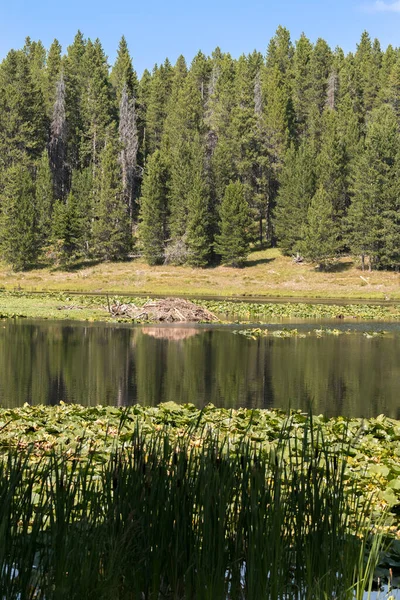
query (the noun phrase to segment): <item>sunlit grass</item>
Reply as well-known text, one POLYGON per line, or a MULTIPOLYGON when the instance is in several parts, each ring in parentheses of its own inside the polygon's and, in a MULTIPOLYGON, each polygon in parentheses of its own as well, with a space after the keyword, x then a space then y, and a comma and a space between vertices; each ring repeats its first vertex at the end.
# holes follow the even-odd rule
POLYGON ((156 294, 231 296, 261 296, 289 298, 299 297, 308 298, 358 298, 371 299, 400 298, 400 274, 392 272, 362 272, 350 258, 343 257, 334 271, 324 273, 317 270, 310 264, 295 264, 290 257, 283 257, 279 249, 256 250, 250 253, 246 265, 242 270, 221 266, 204 269, 195 269, 188 267, 177 267, 165 265, 150 268, 141 258, 126 262, 89 265, 82 264, 68 271, 64 270, 44 268, 16 274, 6 265, 0 265, 0 287, 11 290, 17 288, 32 291, 52 290, 112 292, 156 294))

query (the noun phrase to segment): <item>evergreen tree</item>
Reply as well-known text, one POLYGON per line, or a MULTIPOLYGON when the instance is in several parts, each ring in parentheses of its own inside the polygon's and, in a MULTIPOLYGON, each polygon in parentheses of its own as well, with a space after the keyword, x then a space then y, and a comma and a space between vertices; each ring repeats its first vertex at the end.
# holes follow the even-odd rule
POLYGON ((44 150, 37 169, 35 187, 35 197, 37 217, 37 229, 38 247, 43 249, 46 245, 49 239, 51 229, 53 204, 53 182, 51 169, 50 167, 48 153, 44 150))
POLYGON ((119 148, 115 141, 115 133, 109 128, 105 145, 100 155, 98 178, 94 208, 93 239, 93 252, 96 257, 105 260, 120 260, 126 258, 131 249, 132 243, 132 237, 128 209, 123 197, 122 178, 121 166, 118 161, 119 148))
POLYGON ((119 43, 117 57, 110 74, 110 81, 113 88, 116 109, 119 109, 124 88, 126 88, 126 92, 130 98, 136 98, 138 91, 138 82, 137 75, 133 67, 126 40, 123 35, 119 43))
POLYGON ((311 77, 310 64, 313 51, 312 45, 308 38, 303 33, 298 41, 297 41, 293 58, 293 103, 296 116, 296 124, 297 134, 300 135, 304 133, 310 108, 310 99, 311 77))
POLYGON ((339 120, 336 112, 330 109, 326 109, 323 116, 322 124, 321 147, 317 162, 318 186, 322 186, 327 194, 333 208, 333 213, 336 221, 345 215, 349 202, 349 159, 346 150, 345 142, 340 134, 339 127, 339 120))
POLYGON ((354 172, 353 195, 353 201, 350 207, 348 219, 349 237, 349 243, 352 253, 361 257, 363 269, 365 256, 369 256, 369 267, 380 268, 388 266, 385 256, 386 236, 392 237, 393 233, 386 216, 395 214, 398 200, 398 189, 396 183, 397 170, 396 166, 399 149, 399 140, 397 120, 393 108, 388 105, 384 105, 372 112, 368 125, 364 152, 360 153, 354 172))
POLYGON ((84 84, 82 92, 82 128, 81 161, 84 166, 92 165, 95 172, 101 151, 104 146, 108 127, 112 117, 112 109, 111 86, 109 81, 107 61, 99 39, 94 42, 88 41, 83 58, 83 68, 84 84))
POLYGON ((51 45, 48 53, 46 61, 44 94, 44 99, 48 118, 52 118, 54 105, 56 100, 57 90, 57 84, 59 81, 62 68, 61 45, 56 38, 51 45))
POLYGON ((165 241, 167 237, 167 208, 168 186, 168 171, 160 150, 156 150, 150 158, 147 164, 144 176, 142 188, 142 195, 140 199, 139 226, 139 242, 144 256, 149 265, 161 264, 164 259, 164 253, 165 241))
POLYGON ((328 85, 329 77, 332 72, 332 68, 333 58, 331 50, 326 42, 319 38, 316 43, 311 56, 310 63, 310 92, 309 97, 310 107, 314 107, 319 115, 321 115, 327 105, 328 93, 328 85))
POLYGON ((145 165, 148 152, 149 152, 148 144, 147 125, 147 111, 149 102, 151 86, 151 74, 146 68, 138 85, 137 108, 137 119, 139 142, 138 159, 141 165, 145 165))
POLYGON ((287 152, 280 180, 280 186, 274 216, 274 227, 282 252, 287 255, 300 252, 303 232, 301 225, 306 222, 308 209, 316 190, 315 157, 313 150, 307 142, 303 142, 297 151, 293 144, 287 152))
POLYGON ((149 93, 146 117, 146 147, 148 152, 151 153, 160 146, 165 121, 167 114, 167 107, 172 85, 173 75, 173 69, 168 59, 159 67, 155 66, 153 71, 149 93))
POLYGON ((0 249, 3 259, 11 265, 14 270, 23 270, 29 267, 36 260, 38 252, 36 218, 34 191, 34 184, 28 166, 28 160, 22 156, 18 163, 8 168, 3 175, 3 185, 0 197, 1 212, 0 217, 0 249))
POLYGON ((79 30, 75 37, 72 45, 67 48, 67 54, 65 58, 62 62, 65 82, 66 120, 68 124, 68 134, 69 142, 67 152, 67 161, 71 169, 77 169, 82 166, 81 153, 83 134, 83 111, 82 102, 83 90, 85 85, 84 60, 86 49, 86 41, 79 30))
POLYGON ((304 229, 303 240, 301 244, 301 251, 303 256, 307 259, 318 264, 321 271, 327 268, 338 259, 341 244, 338 227, 334 220, 334 213, 332 205, 325 189, 321 186, 319 187, 308 208, 306 225, 304 229))
POLYGON ((243 266, 249 252, 249 227, 251 223, 248 204, 245 199, 243 186, 239 181, 228 185, 226 189, 220 210, 220 234, 216 236, 215 250, 221 257, 223 263, 229 265, 236 267, 243 266))
POLYGON ((95 194, 92 169, 89 167, 80 171, 77 170, 72 173, 72 181, 71 190, 75 203, 79 210, 80 219, 82 224, 81 228, 82 234, 82 242, 81 247, 83 256, 88 257, 90 254, 92 243, 92 228, 94 209, 94 194, 95 194))
POLYGON ((364 107, 367 112, 371 111, 375 104, 375 100, 378 93, 378 86, 380 78, 380 70, 382 59, 382 54, 379 44, 375 41, 373 45, 368 33, 364 31, 359 42, 355 56, 355 64, 359 72, 364 107))
POLYGON ((21 51, 10 51, 1 65, 0 74, 0 165, 6 168, 12 164, 14 160, 23 160, 24 156, 34 161, 39 158, 45 146, 46 138, 46 118, 42 93, 33 81, 30 69, 29 61, 25 53, 21 51))
POLYGON ((188 218, 187 223, 185 240, 188 252, 187 262, 190 266, 197 267, 205 267, 209 261, 211 249, 209 193, 206 183, 203 148, 198 137, 193 143, 192 175, 192 179, 187 199, 188 218))
POLYGON ((52 255, 54 262, 58 265, 67 265, 82 257, 82 216, 80 208, 74 195, 70 191, 66 204, 61 200, 57 200, 54 205, 51 234, 52 250, 52 255))
POLYGON ((199 136, 203 128, 203 115, 201 93, 196 84, 195 78, 191 74, 186 77, 179 91, 174 108, 170 115, 165 127, 165 137, 163 138, 162 151, 168 158, 170 169, 170 181, 169 202, 170 206, 169 227, 172 245, 182 241, 186 231, 188 214, 188 195, 192 186, 195 169, 193 165, 194 157, 196 155, 199 136))

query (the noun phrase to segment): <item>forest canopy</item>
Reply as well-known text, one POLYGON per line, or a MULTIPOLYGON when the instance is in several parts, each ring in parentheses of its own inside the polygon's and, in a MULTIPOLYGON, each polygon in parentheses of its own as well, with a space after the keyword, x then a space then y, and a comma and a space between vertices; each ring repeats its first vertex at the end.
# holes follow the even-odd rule
POLYGON ((322 38, 313 43, 304 35, 293 43, 288 30, 279 26, 264 55, 258 52, 234 58, 217 47, 210 57, 199 52, 189 66, 182 55, 173 66, 168 60, 137 77, 125 38, 120 41, 115 63, 110 67, 99 40, 85 39, 80 31, 64 54, 57 39, 47 50, 41 42, 27 39, 22 49, 10 51, 0 66, 0 256, 17 271, 41 264, 65 266, 85 260, 121 260, 141 254, 149 264, 170 263, 200 267, 220 263, 242 266, 252 244, 278 245, 286 255, 297 255, 326 269, 343 254, 352 254, 363 268, 398 269, 400 265, 400 50, 389 45, 385 50, 364 31, 355 52, 345 55, 340 48, 332 50, 322 38))

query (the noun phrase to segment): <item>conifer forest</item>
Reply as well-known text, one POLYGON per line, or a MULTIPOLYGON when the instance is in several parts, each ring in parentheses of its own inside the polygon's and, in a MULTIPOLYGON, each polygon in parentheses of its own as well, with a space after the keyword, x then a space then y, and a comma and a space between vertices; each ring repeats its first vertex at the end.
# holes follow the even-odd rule
POLYGON ((114 65, 109 65, 100 41, 87 39, 79 32, 65 53, 56 39, 49 48, 27 38, 23 49, 10 51, 0 66, 0 256, 15 270, 24 270, 39 264, 65 266, 87 261, 114 261, 142 255, 150 265, 165 263, 203 267, 220 263, 243 266, 251 245, 279 246, 285 254, 314 262, 322 269, 328 268, 343 254, 352 255, 362 269, 400 269, 400 49, 389 46, 385 50, 364 31, 354 53, 345 54, 340 48, 331 49, 322 38, 313 43, 304 35, 292 42, 289 31, 280 26, 263 54, 257 51, 235 59, 217 47, 210 57, 199 52, 189 65, 181 55, 173 66, 168 59, 137 77, 125 38, 121 39, 114 65))

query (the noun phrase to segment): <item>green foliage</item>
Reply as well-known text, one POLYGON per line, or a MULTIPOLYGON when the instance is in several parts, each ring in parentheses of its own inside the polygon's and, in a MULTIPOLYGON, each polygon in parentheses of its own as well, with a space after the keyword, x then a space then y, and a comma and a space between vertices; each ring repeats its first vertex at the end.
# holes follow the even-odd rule
POLYGON ((35 187, 35 196, 37 216, 38 243, 39 247, 43 248, 48 240, 50 233, 52 222, 52 215, 54 195, 53 194, 53 180, 47 150, 44 150, 40 161, 37 168, 35 187))
POLYGON ((66 202, 59 200, 55 201, 52 219, 51 238, 51 245, 49 249, 49 253, 56 265, 67 265, 82 256, 83 250, 82 230, 83 216, 76 198, 71 191, 66 202))
POLYGON ((249 208, 244 195, 244 189, 240 182, 230 183, 226 188, 220 211, 220 234, 216 236, 215 250, 221 257, 223 263, 238 267, 242 266, 246 259, 249 251, 249 235, 248 231, 250 224, 249 208))
POLYGON ((28 165, 27 159, 22 159, 15 165, 8 168, 3 174, 3 186, 0 196, 1 213, 0 218, 0 248, 3 259, 9 263, 16 270, 23 270, 29 267, 37 257, 38 250, 37 217, 35 206, 35 189, 33 181, 28 165))
MULTIPOLYGON (((362 600, 365 589, 371 590, 374 570, 379 562, 385 517, 372 520, 373 504, 359 492, 370 478, 362 467, 375 467, 375 478, 387 479, 389 473, 371 460, 364 460, 360 438, 376 440, 373 457, 382 445, 380 435, 397 427, 381 418, 365 423, 335 420, 328 422, 296 413, 289 415, 276 411, 229 411, 206 407, 203 411, 168 403, 150 411, 139 406, 125 412, 115 409, 59 407, 3 411, 6 432, 11 422, 14 448, 7 449, 0 464, 1 531, 0 572, 2 590, 9 598, 28 592, 48 598, 90 597, 121 598, 159 597, 161 592, 169 600, 181 594, 203 600, 228 597, 235 599, 281 598, 289 593, 300 600, 318 600, 329 597, 362 600), (58 433, 64 441, 70 436, 79 441, 69 445, 68 454, 51 445, 58 433), (359 463, 348 476, 348 460, 356 456, 359 463), (27 445, 27 439, 38 441, 23 452, 15 444, 27 445), (40 437, 46 431, 45 445, 40 437)), ((392 560, 396 560, 398 545, 394 542, 392 560)))
POLYGON ((307 219, 304 230, 304 237, 301 246, 301 252, 306 259, 318 264, 320 269, 324 269, 331 265, 338 257, 341 245, 339 237, 340 233, 338 227, 333 218, 334 213, 332 204, 327 193, 323 187, 320 187, 313 198, 307 212, 307 219))
POLYGON ((150 158, 147 164, 142 187, 142 195, 140 199, 139 224, 139 243, 142 249, 143 254, 148 264, 153 265, 162 263, 164 258, 164 248, 166 237, 167 218, 168 172, 165 163, 159 150, 156 150, 150 158))
POLYGON ((95 184, 94 219, 92 236, 93 250, 93 255, 104 260, 116 260, 126 258, 131 249, 132 243, 132 234, 127 204, 124 202, 121 173, 121 167, 118 161, 118 148, 113 131, 109 129, 107 140, 100 156, 97 177, 95 184))
POLYGON ((189 66, 182 55, 173 67, 168 59, 144 72, 139 84, 133 67, 126 39, 122 37, 111 70, 99 40, 86 39, 79 30, 64 56, 59 42, 55 39, 47 52, 42 43, 27 38, 21 50, 11 50, 0 65, 0 193, 9 167, 25 159, 33 174, 37 168, 38 245, 47 244, 52 205, 47 192, 48 178, 42 153, 48 149, 55 198, 65 201, 71 189, 82 216, 82 248, 84 258, 126 257, 130 250, 123 212, 111 219, 106 236, 104 227, 105 213, 100 217, 101 164, 110 129, 119 130, 121 147, 114 146, 120 165, 114 165, 114 181, 107 186, 116 190, 122 180, 124 200, 129 209, 130 229, 135 232, 139 224, 139 197, 148 197, 148 191, 141 190, 152 154, 159 149, 165 170, 166 203, 163 207, 163 239, 157 241, 156 263, 166 251, 168 261, 205 266, 214 260, 213 250, 220 242, 219 215, 226 188, 231 181, 241 181, 250 219, 242 245, 246 246, 249 240, 274 246, 278 241, 286 255, 300 250, 308 208, 317 188, 323 188, 333 209, 330 218, 334 227, 345 231, 340 250, 360 256, 363 264, 382 269, 399 269, 398 170, 400 98, 400 72, 398 50, 390 46, 385 51, 364 32, 354 54, 346 54, 338 47, 333 51, 321 37, 313 44, 303 33, 294 46, 288 30, 279 26, 269 44, 265 58, 258 51, 235 59, 217 47, 209 57, 199 52, 189 66), (119 242, 104 250, 107 235, 111 236, 112 220, 119 242))
POLYGON ((280 180, 281 184, 278 195, 275 212, 275 231, 284 254, 289 255, 299 251, 303 235, 301 224, 305 224, 308 209, 315 192, 315 154, 307 143, 303 143, 297 150, 292 145, 287 153, 280 180))
POLYGON ((398 257, 396 248, 398 237, 398 165, 399 141, 397 120, 393 108, 388 105, 384 105, 372 113, 368 126, 365 144, 365 151, 361 153, 355 166, 353 190, 354 198, 348 214, 349 242, 352 253, 361 256, 363 261, 365 256, 369 257, 369 267, 384 268, 390 266, 398 266, 398 257))
POLYGON ((118 110, 121 101, 122 91, 125 85, 129 96, 132 97, 137 97, 138 82, 136 72, 134 71, 126 40, 124 36, 120 39, 116 60, 113 66, 110 76, 110 81, 114 91, 115 99, 115 106, 118 110))

